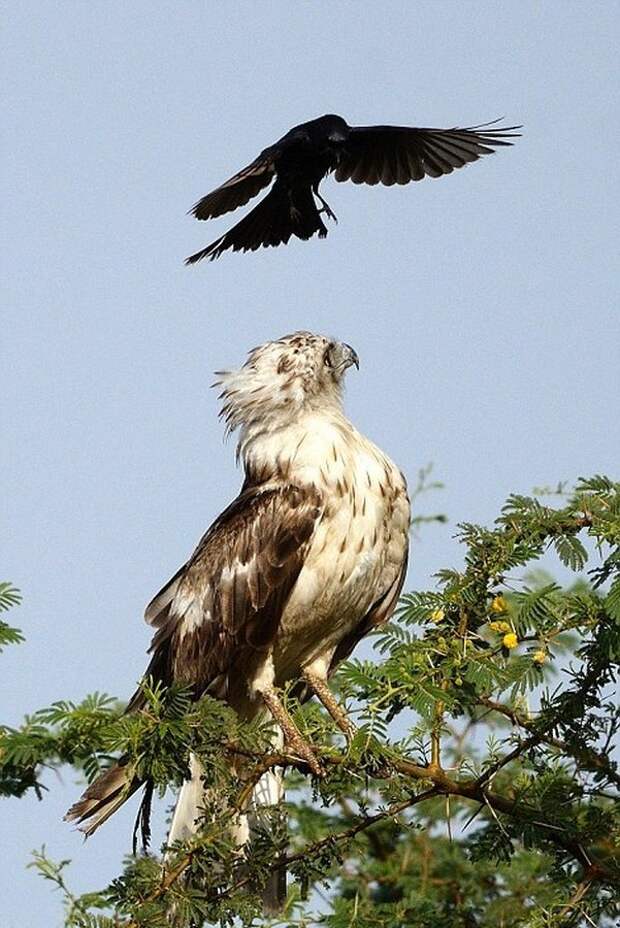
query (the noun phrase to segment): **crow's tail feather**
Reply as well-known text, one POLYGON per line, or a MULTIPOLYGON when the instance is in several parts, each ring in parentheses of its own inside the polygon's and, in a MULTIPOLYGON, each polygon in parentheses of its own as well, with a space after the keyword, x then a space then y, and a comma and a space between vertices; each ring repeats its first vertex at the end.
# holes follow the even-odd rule
POLYGON ((207 257, 214 260, 227 250, 240 251, 254 251, 261 247, 274 247, 288 242, 292 235, 304 240, 310 239, 317 232, 321 238, 326 236, 327 230, 319 214, 310 186, 289 191, 277 180, 270 192, 235 226, 204 249, 187 258, 185 264, 191 265, 207 257))

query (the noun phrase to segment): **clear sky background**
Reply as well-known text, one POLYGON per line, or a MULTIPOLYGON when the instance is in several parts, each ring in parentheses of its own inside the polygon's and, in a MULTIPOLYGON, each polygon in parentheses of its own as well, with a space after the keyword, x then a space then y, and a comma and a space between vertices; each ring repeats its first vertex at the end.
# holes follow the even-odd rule
MULTIPOLYGON (((451 525, 430 527, 414 545, 409 588, 425 588, 436 568, 458 564, 455 522, 492 520, 508 493, 596 472, 618 476, 620 349, 617 297, 618 205, 617 75, 618 2, 259 2, 22 2, 3 4, 2 83, 7 99, 2 120, 9 155, 2 190, 4 294, 2 384, 3 520, 1 573, 20 587, 26 600, 10 617, 28 637, 1 657, 1 721, 17 724, 23 714, 63 697, 77 699, 96 689, 127 697, 145 665, 149 631, 140 618, 145 604, 190 553, 199 536, 239 488, 232 443, 223 445, 212 371, 242 362, 247 348, 300 327, 332 334, 355 346, 362 369, 349 375, 347 407, 353 420, 398 462, 413 481, 419 467, 432 460, 447 488, 424 502, 423 509, 447 512, 451 525), (185 268, 182 259, 218 236, 242 214, 201 225, 184 214, 193 203, 295 124, 326 112, 341 113, 351 124, 470 125, 500 116, 526 125, 519 143, 448 177, 391 189, 326 183, 323 191, 340 219, 327 238, 185 268)), ((60 923, 59 898, 26 866, 30 850, 45 844, 52 858, 71 857, 74 888, 98 888, 119 871, 135 809, 119 814, 86 845, 60 818, 79 791, 70 772, 46 775, 46 798, 2 802, 2 926, 49 927, 60 923)))

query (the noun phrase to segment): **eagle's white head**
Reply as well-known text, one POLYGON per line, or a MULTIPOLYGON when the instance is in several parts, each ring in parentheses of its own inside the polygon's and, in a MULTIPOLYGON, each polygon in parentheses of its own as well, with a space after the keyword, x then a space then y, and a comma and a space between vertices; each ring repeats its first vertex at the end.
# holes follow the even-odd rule
POLYGON ((223 387, 220 397, 223 401, 220 415, 224 418, 229 432, 242 428, 241 443, 251 434, 258 430, 271 432, 291 424, 307 411, 340 411, 342 402, 342 383, 346 370, 353 365, 360 367, 357 353, 349 345, 324 336, 301 331, 264 344, 250 351, 247 362, 238 370, 217 372, 218 380, 215 384, 223 387))

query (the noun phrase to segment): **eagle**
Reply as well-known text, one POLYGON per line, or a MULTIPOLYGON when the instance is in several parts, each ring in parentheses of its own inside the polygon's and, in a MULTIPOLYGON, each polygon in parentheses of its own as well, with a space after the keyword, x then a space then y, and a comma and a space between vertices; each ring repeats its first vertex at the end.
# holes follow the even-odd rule
MULTIPOLYGON (((327 685, 331 675, 364 636, 391 616, 399 597, 407 566, 410 508, 405 478, 389 457, 353 426, 343 411, 343 382, 347 369, 360 366, 357 354, 348 344, 302 330, 254 348, 241 368, 218 373, 226 431, 238 431, 237 455, 243 464, 244 478, 240 493, 212 524, 189 559, 146 607, 145 619, 155 629, 146 677, 164 686, 179 684, 189 687, 195 700, 206 694, 226 702, 241 718, 272 717, 288 749, 317 774, 322 773, 318 758, 291 720, 280 696, 280 689, 294 680, 321 701, 343 731, 348 732, 351 724, 327 685)), ((65 816, 89 836, 144 784, 134 775, 129 758, 121 758, 88 787, 65 816)), ((168 845, 194 835, 205 798, 198 758, 190 757, 190 777, 181 787, 167 841, 168 845)), ((282 797, 281 773, 270 771, 257 786, 248 808, 278 804, 282 797)), ((280 877, 265 888, 266 911, 277 911, 285 891, 280 877)), ((146 702, 141 688, 128 703, 127 712, 139 711, 146 702)), ((240 846, 248 843, 250 826, 240 826, 240 846)))
POLYGON ((319 191, 319 183, 332 171, 338 182, 351 180, 355 184, 401 185, 427 177, 439 177, 493 152, 497 147, 511 145, 521 126, 498 127, 497 121, 467 128, 422 128, 386 125, 370 126, 350 126, 340 115, 328 114, 294 127, 278 141, 263 150, 254 161, 198 201, 190 211, 199 221, 215 218, 244 205, 273 182, 269 193, 235 226, 205 248, 187 258, 185 264, 193 264, 207 257, 213 260, 229 249, 236 251, 253 251, 259 248, 286 244, 293 235, 305 241, 317 234, 323 239, 328 233, 321 214, 337 221, 335 215, 319 191), (318 209, 315 198, 322 204, 318 209))

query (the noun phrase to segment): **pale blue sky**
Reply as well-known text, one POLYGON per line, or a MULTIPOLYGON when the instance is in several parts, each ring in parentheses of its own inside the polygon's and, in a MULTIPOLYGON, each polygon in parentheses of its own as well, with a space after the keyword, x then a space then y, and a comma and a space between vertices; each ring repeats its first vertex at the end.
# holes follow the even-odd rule
MULTIPOLYGON (((425 587, 434 569, 455 563, 454 521, 492 519, 507 493, 596 471, 617 475, 620 446, 617 425, 619 369, 616 93, 619 4, 614 2, 262 2, 23 2, 4 5, 2 81, 7 97, 2 121, 8 141, 8 170, 3 177, 5 297, 2 394, 4 540, 0 572, 22 588, 26 602, 12 617, 26 632, 28 642, 3 654, 1 720, 16 724, 25 711, 97 689, 127 697, 144 666, 149 633, 141 618, 144 605, 176 568, 239 485, 231 443, 223 446, 211 371, 241 362, 248 347, 298 328, 327 332, 354 345, 362 368, 349 376, 347 407, 354 421, 396 459, 413 481, 418 467, 432 460, 447 488, 424 505, 450 514, 451 526, 429 528, 414 546, 409 587, 425 587), (326 183, 324 193, 341 220, 327 238, 186 268, 181 260, 229 227, 231 218, 201 225, 184 215, 191 204, 293 125, 326 112, 339 112, 350 122, 464 126, 503 116, 526 127, 516 146, 445 178, 390 189, 326 183)), ((6 855, 3 926, 59 924, 59 899, 25 866, 30 849, 45 844, 51 857, 73 857, 73 886, 84 891, 112 878, 129 843, 133 809, 116 817, 86 846, 60 819, 78 791, 67 773, 46 776, 46 796, 2 803, 1 852, 6 855)))

